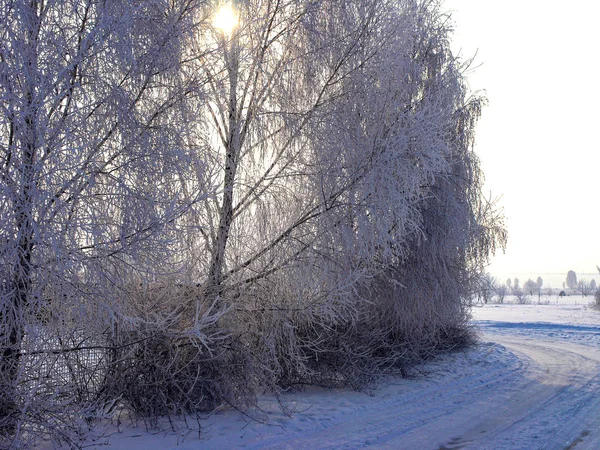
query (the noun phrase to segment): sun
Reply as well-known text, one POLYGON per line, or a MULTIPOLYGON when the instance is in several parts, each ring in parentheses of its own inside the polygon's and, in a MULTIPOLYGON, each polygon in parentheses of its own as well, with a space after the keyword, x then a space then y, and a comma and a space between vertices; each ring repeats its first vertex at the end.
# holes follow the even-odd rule
POLYGON ((214 27, 219 30, 226 35, 230 35, 234 29, 238 26, 239 22, 239 16, 237 12, 234 8, 231 2, 226 2, 221 5, 217 11, 214 17, 212 22, 214 27))

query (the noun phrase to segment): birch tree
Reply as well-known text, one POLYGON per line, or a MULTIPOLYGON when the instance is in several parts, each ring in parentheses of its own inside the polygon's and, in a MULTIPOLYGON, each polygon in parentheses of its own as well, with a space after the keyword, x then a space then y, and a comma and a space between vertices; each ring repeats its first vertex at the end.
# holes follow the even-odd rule
MULTIPOLYGON (((276 358, 270 365, 291 378, 312 372, 302 362, 324 352, 324 335, 358 329, 360 315, 372 316, 373 298, 356 292, 391 267, 414 268, 416 278, 409 296, 416 299, 425 272, 433 280, 435 272, 429 273, 428 257, 436 253, 440 271, 453 283, 454 295, 445 298, 443 284, 438 285, 439 315, 463 325, 467 314, 461 299, 466 295, 467 278, 475 278, 490 251, 502 243, 503 233, 492 206, 481 199, 479 165, 471 149, 474 128, 482 101, 468 98, 459 65, 448 51, 448 29, 442 26, 436 2, 349 1, 298 2, 275 1, 238 3, 239 24, 229 32, 209 27, 198 35, 199 69, 209 81, 199 111, 202 127, 196 138, 199 158, 208 162, 217 190, 198 212, 207 226, 198 237, 197 266, 208 296, 233 307, 239 317, 224 323, 244 324, 238 332, 245 336, 255 334, 269 356, 257 358, 262 361, 276 358), (415 262, 409 258, 429 244, 429 252, 415 262), (450 230, 469 230, 450 239, 450 230), (460 271, 448 271, 459 260, 460 271), (440 242, 449 252, 435 250, 440 242)), ((339 348, 338 335, 329 344, 339 348)))
POLYGON ((211 285, 219 286, 215 295, 222 293, 222 282, 236 278, 235 287, 281 269, 282 262, 314 249, 315 240, 332 231, 342 206, 356 208, 362 226, 360 230, 343 229, 342 234, 363 233, 373 239, 354 239, 353 253, 369 252, 376 247, 387 249, 392 241, 398 244, 409 233, 392 226, 392 220, 402 221, 404 228, 417 229, 418 221, 410 216, 408 205, 423 192, 423 185, 446 166, 444 140, 434 141, 435 132, 425 133, 426 126, 439 127, 430 111, 438 100, 425 95, 421 71, 428 69, 409 55, 392 55, 383 51, 384 45, 410 38, 414 17, 389 1, 349 2, 342 6, 336 2, 306 3, 272 1, 268 2, 245 2, 240 10, 241 22, 231 35, 224 35, 218 30, 207 30, 200 38, 201 52, 207 56, 198 66, 210 82, 200 107, 201 127, 197 135, 198 157, 212 167, 214 180, 218 183, 217 201, 206 200, 203 221, 211 227, 199 237, 203 250, 197 253, 212 256, 199 262, 211 285), (378 215, 365 210, 367 197, 381 209, 394 208, 396 214, 378 215), (384 17, 390 12, 397 12, 398 25, 384 17), (373 241, 375 236, 387 241, 387 246, 373 241), (376 218, 380 216, 389 222, 379 224, 376 218), (398 73, 405 74, 406 80, 399 79, 398 73), (317 232, 316 223, 325 227, 317 232))

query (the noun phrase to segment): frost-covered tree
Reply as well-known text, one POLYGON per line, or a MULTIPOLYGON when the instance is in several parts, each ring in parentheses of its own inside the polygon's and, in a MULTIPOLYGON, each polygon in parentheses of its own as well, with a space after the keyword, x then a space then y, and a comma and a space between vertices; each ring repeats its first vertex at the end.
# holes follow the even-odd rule
POLYGON ((538 300, 540 300, 543 283, 543 280, 540 275, 537 279, 536 282, 536 288, 538 295, 538 300))
MULTIPOLYGON (((298 2, 269 0, 238 3, 239 26, 227 31, 209 25, 198 31, 194 49, 204 56, 196 59, 198 72, 208 80, 197 107, 199 121, 194 140, 198 159, 205 161, 217 189, 198 209, 200 228, 191 250, 205 295, 235 309, 230 314, 242 317, 222 322, 248 325, 242 336, 256 335, 290 381, 305 380, 314 369, 302 361, 329 363, 321 353, 335 356, 359 342, 358 331, 372 329, 361 321, 374 320, 375 311, 386 319, 364 342, 401 335, 403 302, 414 302, 414 310, 425 316, 427 297, 435 296, 437 324, 427 324, 437 333, 447 319, 448 324, 464 323, 466 311, 461 301, 472 293, 486 257, 504 237, 494 205, 481 197, 479 164, 472 151, 473 131, 483 100, 468 95, 460 63, 449 53, 448 29, 439 23, 439 12, 434 2, 348 1, 298 2), (383 283, 381 276, 394 286, 411 286, 396 294, 407 298, 383 305, 372 298, 383 283), (277 330, 264 331, 263 319, 277 330), (331 334, 330 350, 321 339, 331 334), (355 341, 340 345, 341 336, 355 341), (384 313, 389 306, 397 309, 393 314, 384 313)), ((347 362, 363 352, 359 350, 338 360, 347 362)))
POLYGON ((538 289, 537 283, 530 279, 528 279, 525 283, 524 285, 524 289, 529 295, 533 295, 538 289))
MULTIPOLYGON (((24 432, 17 424, 36 405, 28 396, 32 373, 23 373, 27 364, 34 364, 33 371, 39 371, 38 392, 45 392, 43 367, 55 366, 27 355, 40 354, 40 347, 52 347, 57 355, 70 330, 77 329, 79 346, 89 345, 88 336, 102 336, 127 308, 122 308, 125 287, 151 273, 160 272, 171 259, 169 242, 176 234, 175 222, 193 204, 183 194, 181 179, 203 181, 188 149, 186 98, 194 88, 194 82, 181 74, 182 36, 191 30, 195 1, 148 2, 48 1, 44 0, 16 1, 0 0, 0 429, 24 432)), ((33 412, 31 418, 52 415, 50 404, 60 405, 59 396, 68 394, 66 386, 44 405, 46 413, 33 412)))
POLYGON ((567 274, 566 282, 566 286, 570 289, 576 289, 578 284, 576 273, 572 270, 569 270, 567 274))
POLYGON ((479 285, 477 295, 487 304, 497 292, 500 284, 496 278, 486 273, 481 278, 479 285))
POLYGON ((528 298, 530 294, 529 293, 528 291, 520 287, 513 287, 512 294, 516 299, 518 304, 523 304, 527 303, 528 298))
POLYGON ((595 290, 592 286, 592 284, 585 279, 582 279, 578 281, 576 288, 579 293, 581 293, 582 297, 588 296, 589 295, 595 292, 595 290))
MULTIPOLYGON (((430 13, 425 5, 406 10, 386 1, 332 2, 307 3, 286 1, 246 2, 240 6, 240 25, 230 34, 208 27, 198 33, 198 70, 210 81, 198 104, 199 125, 196 143, 199 159, 207 162, 216 186, 215 199, 206 200, 200 219, 209 226, 198 235, 196 256, 200 274, 207 277, 206 291, 218 298, 306 259, 312 260, 316 255, 347 264, 349 257, 370 267, 377 263, 373 256, 377 248, 389 259, 395 245, 399 250, 419 225, 419 213, 412 200, 425 196, 434 175, 446 171, 451 151, 447 137, 458 106, 454 97, 435 94, 445 82, 454 82, 455 95, 460 94, 459 78, 442 70, 445 56, 439 49, 427 51, 425 28, 414 37, 411 30, 430 13), (415 55, 401 53, 404 46, 414 46, 415 55), (385 16, 394 15, 396 22, 385 16)), ((441 36, 431 36, 431 46, 441 46, 441 36)))
POLYGON ((482 173, 473 149, 474 129, 485 100, 469 92, 464 76, 465 67, 449 50, 450 26, 437 1, 339 0, 308 1, 270 0, 235 2, 237 22, 216 22, 216 2, 193 0, 154 1, 0 1, 0 107, 0 210, 1 308, 0 419, 8 435, 28 419, 39 421, 27 429, 56 435, 60 429, 118 405, 149 416, 210 409, 224 402, 244 408, 258 390, 300 383, 363 385, 379 372, 396 370, 436 351, 463 345, 474 339, 468 330, 469 302, 491 254, 507 237, 496 204, 481 195, 482 173), (63 367, 68 377, 43 376, 35 386, 26 383, 35 367, 63 367), (96 368, 89 372, 81 356, 92 349, 96 368))
POLYGON ((508 287, 504 284, 499 284, 495 292, 498 298, 498 302, 502 304, 506 296, 509 291, 508 287))

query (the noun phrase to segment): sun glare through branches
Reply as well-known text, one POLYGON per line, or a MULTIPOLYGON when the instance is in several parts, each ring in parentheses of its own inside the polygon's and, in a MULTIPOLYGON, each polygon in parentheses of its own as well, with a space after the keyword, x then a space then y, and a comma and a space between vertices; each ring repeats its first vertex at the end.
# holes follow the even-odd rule
POLYGON ((212 22, 214 27, 219 30, 226 35, 230 35, 233 31, 239 24, 239 15, 233 6, 232 2, 224 2, 218 9, 214 17, 212 22))

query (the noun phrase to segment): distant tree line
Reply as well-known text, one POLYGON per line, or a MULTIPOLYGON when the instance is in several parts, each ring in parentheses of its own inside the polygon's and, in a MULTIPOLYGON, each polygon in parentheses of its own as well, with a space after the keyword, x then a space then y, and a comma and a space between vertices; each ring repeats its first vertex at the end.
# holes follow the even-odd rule
MULTIPOLYGON (((486 273, 481 276, 478 286, 477 295, 485 304, 495 298, 499 303, 503 303, 507 295, 515 297, 518 303, 526 303, 528 298, 537 295, 540 301, 544 283, 543 278, 539 277, 534 281, 529 279, 521 286, 519 278, 508 278, 505 282, 501 282, 496 278, 486 273)), ((564 296, 568 292, 581 294, 582 298, 597 293, 600 299, 600 294, 599 289, 595 280, 578 279, 575 271, 569 270, 563 284, 563 290, 559 293, 564 296)), ((547 295, 551 295, 553 290, 550 288, 545 289, 547 295)))

